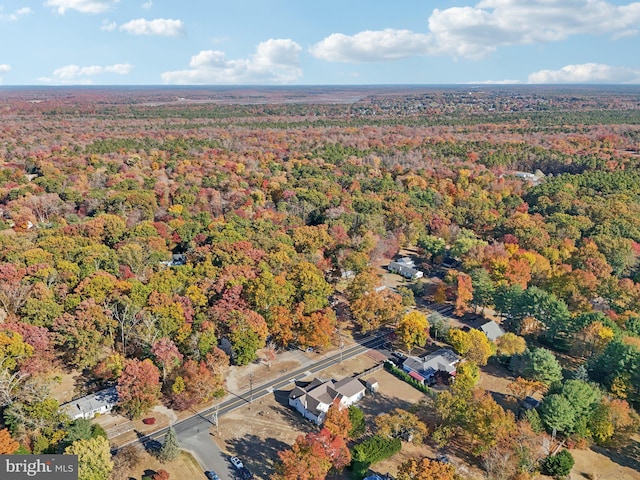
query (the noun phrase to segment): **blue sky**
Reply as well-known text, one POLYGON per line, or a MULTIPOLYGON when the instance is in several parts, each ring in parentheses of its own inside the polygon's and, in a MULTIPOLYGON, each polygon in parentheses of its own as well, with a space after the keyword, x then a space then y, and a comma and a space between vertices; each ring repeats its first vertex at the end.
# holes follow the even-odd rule
POLYGON ((262 84, 444 84, 467 83, 640 83, 640 2, 617 0, 418 0, 222 0, 0 0, 0 83, 4 85, 61 85, 262 84))

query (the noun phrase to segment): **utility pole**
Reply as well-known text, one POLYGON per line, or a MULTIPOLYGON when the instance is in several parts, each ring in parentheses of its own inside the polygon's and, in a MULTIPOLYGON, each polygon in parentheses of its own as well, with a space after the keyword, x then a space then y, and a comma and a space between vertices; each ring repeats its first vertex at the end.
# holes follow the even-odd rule
POLYGON ((340 342, 340 363, 341 365, 343 361, 343 357, 344 341, 342 335, 339 321, 338 320, 337 329, 340 342))
POLYGON ((249 373, 250 391, 250 403, 252 403, 253 397, 253 372, 251 372, 249 373))
POLYGON ((218 426, 218 418, 219 404, 216 404, 213 411, 212 418, 213 423, 217 428, 218 426))

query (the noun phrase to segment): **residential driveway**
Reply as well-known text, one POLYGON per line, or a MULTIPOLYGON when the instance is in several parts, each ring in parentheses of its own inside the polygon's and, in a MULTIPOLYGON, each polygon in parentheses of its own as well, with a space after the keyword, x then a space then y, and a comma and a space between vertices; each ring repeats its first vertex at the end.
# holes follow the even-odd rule
POLYGON ((233 480, 235 477, 233 468, 228 460, 229 456, 222 453, 214 441, 209 429, 201 423, 181 429, 179 424, 176 425, 176 431, 182 449, 187 450, 193 454, 204 470, 211 470, 216 472, 219 476, 221 480, 233 480))

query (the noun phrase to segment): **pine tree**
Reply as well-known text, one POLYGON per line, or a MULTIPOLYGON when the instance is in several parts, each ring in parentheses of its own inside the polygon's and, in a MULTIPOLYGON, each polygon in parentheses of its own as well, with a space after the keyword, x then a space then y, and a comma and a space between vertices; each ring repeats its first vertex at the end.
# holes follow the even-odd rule
POLYGON ((158 454, 158 458, 163 462, 172 461, 178 457, 180 453, 180 447, 176 432, 174 428, 170 427, 167 433, 163 444, 158 454))

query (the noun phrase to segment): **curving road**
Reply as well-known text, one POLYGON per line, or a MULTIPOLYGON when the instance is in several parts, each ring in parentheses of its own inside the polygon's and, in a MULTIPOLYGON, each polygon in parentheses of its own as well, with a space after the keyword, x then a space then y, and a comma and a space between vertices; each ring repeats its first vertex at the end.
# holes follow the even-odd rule
MULTIPOLYGON (((191 451, 205 470, 213 470, 220 476, 221 480, 230 480, 234 478, 234 470, 227 457, 222 454, 210 435, 210 428, 214 423, 212 419, 215 410, 218 409, 218 418, 249 403, 254 400, 270 395, 292 383, 319 372, 343 360, 355 357, 372 348, 378 347, 384 342, 383 338, 386 332, 382 332, 360 339, 358 344, 343 348, 342 352, 337 353, 322 359, 312 364, 287 373, 279 378, 256 385, 251 390, 236 394, 230 392, 231 397, 214 406, 201 411, 173 425, 176 431, 182 448, 191 451)), ((162 441, 169 428, 164 428, 125 444, 141 443, 147 447, 162 441)))

